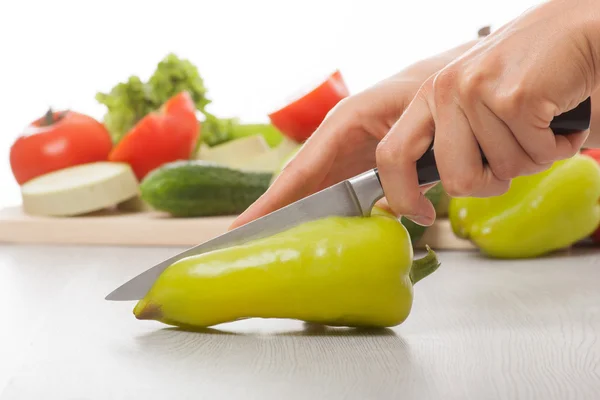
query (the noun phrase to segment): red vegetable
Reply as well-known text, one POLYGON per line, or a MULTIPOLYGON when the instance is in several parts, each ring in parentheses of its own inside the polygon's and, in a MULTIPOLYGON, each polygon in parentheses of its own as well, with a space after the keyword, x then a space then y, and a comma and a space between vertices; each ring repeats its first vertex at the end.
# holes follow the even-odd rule
MULTIPOLYGON (((587 149, 583 149, 580 153, 589 156, 593 158, 599 163, 600 163, 600 149, 598 148, 591 148, 587 149)), ((591 237, 594 242, 599 243, 600 243, 600 227, 598 227, 598 229, 593 233, 591 237)))
POLYGON ((50 109, 46 115, 32 122, 22 134, 13 144, 10 150, 10 163, 13 175, 20 185, 38 176, 61 169, 81 164, 106 160, 112 147, 111 137, 104 125, 91 117, 72 111, 66 111, 54 112, 50 109))
POLYGON ((200 124, 196 116, 194 103, 189 93, 184 91, 170 98, 158 111, 149 113, 130 130, 113 150, 109 156, 109 161, 126 162, 131 166, 138 179, 142 180, 150 171, 168 162, 189 159, 194 151, 200 132, 200 124))
POLYGON ((282 108, 268 115, 272 124, 288 137, 300 143, 306 141, 318 127, 322 122, 329 111, 340 101, 349 95, 349 91, 344 81, 340 71, 334 71, 326 80, 313 90, 282 108))

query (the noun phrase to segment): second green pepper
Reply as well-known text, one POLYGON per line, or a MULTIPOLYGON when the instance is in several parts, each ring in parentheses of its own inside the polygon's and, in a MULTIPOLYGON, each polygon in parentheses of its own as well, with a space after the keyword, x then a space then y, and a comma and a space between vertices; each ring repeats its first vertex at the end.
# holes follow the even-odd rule
POLYGON ((449 207, 449 217, 454 233, 458 236, 472 241, 481 251, 489 256, 499 258, 526 258, 539 256, 568 247, 590 235, 600 224, 600 167, 592 158, 579 154, 569 159, 560 161, 544 172, 529 176, 522 176, 514 179, 508 192, 500 196, 487 198, 452 198, 449 207))

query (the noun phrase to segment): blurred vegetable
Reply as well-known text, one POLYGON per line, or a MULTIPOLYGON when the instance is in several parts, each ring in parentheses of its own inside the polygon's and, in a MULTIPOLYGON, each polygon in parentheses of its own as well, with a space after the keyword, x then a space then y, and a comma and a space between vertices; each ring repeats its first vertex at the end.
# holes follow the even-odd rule
POLYGON ((159 62, 155 71, 148 81, 144 83, 138 76, 132 76, 126 81, 118 84, 107 93, 97 93, 96 97, 97 101, 106 106, 108 110, 104 117, 104 123, 111 133, 114 142, 118 143, 127 132, 147 114, 156 110, 171 97, 186 90, 192 97, 196 110, 203 114, 201 139, 197 144, 196 151, 202 141, 211 147, 238 138, 255 134, 262 134, 270 146, 275 146, 281 141, 282 135, 272 124, 241 124, 237 118, 220 118, 208 112, 206 108, 211 102, 207 96, 207 90, 196 66, 188 60, 179 58, 174 54, 169 54, 159 62))
POLYGON ((270 114, 269 117, 274 126, 280 130, 283 134, 300 143, 306 141, 318 127, 324 119, 328 112, 340 101, 349 95, 349 91, 344 81, 340 71, 336 71, 323 82, 315 88, 301 97, 282 108, 270 114))
POLYGON ((205 112, 206 118, 202 124, 202 141, 209 146, 216 146, 233 140, 255 135, 259 134, 264 138, 270 147, 274 147, 281 143, 283 136, 272 124, 250 124, 240 123, 239 119, 235 118, 218 118, 205 112))
POLYGON ((450 200, 451 199, 443 187, 441 183, 439 183, 440 197, 438 203, 433 205, 436 212, 436 218, 446 218, 448 215, 448 211, 450 200))
POLYGON ((166 164, 150 173, 142 182, 140 187, 143 200, 156 210, 167 212, 176 217, 187 217, 229 215, 236 215, 242 212, 260 197, 268 189, 271 173, 257 173, 239 170, 210 162, 199 160, 179 161, 166 164))
POLYGON ((246 164, 255 157, 262 157, 268 154, 271 149, 265 140, 263 136, 257 134, 245 137, 234 139, 212 147, 206 145, 202 145, 196 155, 196 159, 214 163, 232 168, 243 169, 246 164))
POLYGON ((142 82, 138 76, 132 76, 125 82, 119 83, 107 93, 98 93, 96 97, 97 101, 106 106, 108 110, 104 117, 104 123, 110 132, 114 142, 118 143, 129 130, 144 117, 149 113, 158 109, 170 98, 183 91, 187 91, 192 98, 195 108, 206 115, 211 115, 206 112, 205 107, 211 102, 206 96, 207 91, 196 67, 189 60, 181 59, 172 53, 159 62, 155 71, 147 82, 142 82))
POLYGON ((12 172, 17 182, 21 185, 34 178, 53 171, 85 163, 107 160, 112 144, 109 133, 101 123, 86 115, 72 111, 66 111, 54 112, 50 109, 46 115, 32 122, 13 144, 10 150, 10 161, 12 172))
POLYGON ((166 163, 179 160, 187 160, 193 155, 200 132, 199 124, 195 112, 193 100, 188 92, 184 91, 169 99, 159 110, 149 113, 128 132, 110 153, 109 160, 114 161, 126 162, 132 167, 137 178, 141 180, 152 170, 166 163))
MULTIPOLYGON (((581 154, 583 154, 593 158, 594 159, 600 164, 600 148, 590 148, 586 149, 582 149, 581 154)), ((597 243, 600 243, 600 225, 591 236, 592 240, 597 243)))
POLYGON ((78 165, 51 172, 34 178, 21 186, 24 213, 32 215, 67 217, 97 211, 114 206, 121 202, 134 198, 139 192, 138 183, 130 166, 124 163, 115 163, 103 161, 78 165))
POLYGON ((458 237, 471 240, 484 254, 499 258, 522 258, 539 256, 568 247, 588 237, 600 225, 600 166, 590 157, 583 155, 577 155, 569 159, 556 162, 549 170, 530 176, 522 176, 512 180, 511 186, 508 192, 500 196, 488 198, 452 198, 450 202, 449 216, 453 231, 458 237))

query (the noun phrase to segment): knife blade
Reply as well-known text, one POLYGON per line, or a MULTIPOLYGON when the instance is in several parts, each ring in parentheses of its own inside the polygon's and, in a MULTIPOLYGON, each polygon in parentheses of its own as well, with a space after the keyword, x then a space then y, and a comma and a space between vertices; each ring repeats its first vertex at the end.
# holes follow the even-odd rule
MULTIPOLYGON (((127 301, 138 300, 144 297, 160 274, 170 265, 184 258, 270 236, 305 222, 332 216, 357 217, 370 215, 373 205, 385 195, 376 169, 372 169, 313 194, 253 221, 203 243, 188 249, 165 260, 128 281, 107 295, 105 299, 113 301, 127 301)), ((587 130, 591 122, 591 101, 589 98, 576 108, 555 118, 550 125, 556 135, 562 135, 587 130)), ((424 155, 417 162, 418 181, 421 186, 434 183, 440 180, 436 164, 432 145, 424 155)), ((488 163, 482 151, 483 162, 488 163)))

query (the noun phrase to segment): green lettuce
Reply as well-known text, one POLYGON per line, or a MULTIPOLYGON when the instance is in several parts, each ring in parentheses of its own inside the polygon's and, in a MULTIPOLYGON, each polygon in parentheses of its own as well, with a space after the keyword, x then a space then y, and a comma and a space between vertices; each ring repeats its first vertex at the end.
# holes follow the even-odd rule
POLYGON ((185 90, 189 92, 199 112, 206 114, 205 108, 210 102, 206 95, 206 90, 204 82, 197 69, 191 62, 185 59, 181 59, 174 54, 169 54, 159 62, 156 69, 148 81, 144 83, 138 76, 131 76, 125 82, 121 82, 116 85, 107 93, 100 92, 96 94, 96 100, 107 108, 104 118, 104 124, 111 134, 114 143, 118 143, 129 130, 147 114, 158 109, 171 97, 185 90))
POLYGON ((131 76, 125 82, 121 82, 116 85, 107 93, 100 92, 96 94, 96 100, 107 108, 104 118, 104 124, 111 134, 114 144, 118 143, 129 130, 147 114, 158 109, 170 98, 183 91, 187 91, 191 96, 198 111, 203 114, 201 130, 201 140, 198 145, 202 142, 210 146, 214 146, 241 137, 254 134, 262 134, 271 146, 277 145, 283 137, 277 129, 270 124, 241 124, 237 118, 219 118, 205 109, 212 102, 207 96, 207 90, 196 66, 186 59, 182 59, 171 53, 159 62, 154 72, 147 82, 143 82, 138 76, 131 76))

